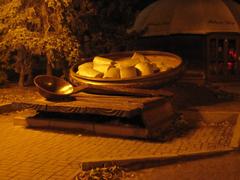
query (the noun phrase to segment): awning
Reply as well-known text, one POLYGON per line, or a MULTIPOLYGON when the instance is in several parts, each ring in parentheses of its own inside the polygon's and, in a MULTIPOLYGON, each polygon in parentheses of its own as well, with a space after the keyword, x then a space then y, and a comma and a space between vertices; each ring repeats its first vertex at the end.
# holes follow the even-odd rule
POLYGON ((215 32, 231 32, 240 33, 240 5, 232 0, 169 0, 158 0, 141 11, 137 17, 133 27, 128 31, 131 32, 135 31, 138 32, 144 31, 143 36, 155 36, 175 34, 205 34, 215 32))

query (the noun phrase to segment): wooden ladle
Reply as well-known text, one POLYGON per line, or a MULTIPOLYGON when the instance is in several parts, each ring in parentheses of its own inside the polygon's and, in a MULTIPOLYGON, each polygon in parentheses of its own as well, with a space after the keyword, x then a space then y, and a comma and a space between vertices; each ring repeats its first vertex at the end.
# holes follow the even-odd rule
POLYGON ((142 89, 121 87, 104 86, 85 84, 81 85, 77 87, 74 87, 68 82, 63 79, 54 76, 44 75, 39 75, 34 78, 34 83, 38 89, 39 92, 41 96, 45 97, 47 99, 51 99, 58 100, 76 93, 81 91, 94 93, 98 94, 117 95, 137 96, 144 97, 150 97, 159 96, 172 97, 173 93, 166 90, 159 89, 157 90, 152 90, 142 89))

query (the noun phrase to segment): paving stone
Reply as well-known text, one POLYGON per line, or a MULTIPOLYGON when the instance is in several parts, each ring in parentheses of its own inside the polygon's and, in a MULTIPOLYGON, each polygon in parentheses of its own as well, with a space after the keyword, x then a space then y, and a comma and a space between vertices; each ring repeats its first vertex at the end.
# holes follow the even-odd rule
MULTIPOLYGON (((152 158, 174 156, 184 154, 198 153, 210 151, 227 150, 230 146, 231 138, 233 134, 233 129, 237 120, 234 121, 218 123, 202 126, 186 135, 180 138, 177 138, 172 141, 164 143, 156 142, 150 142, 131 139, 123 139, 106 137, 90 136, 73 134, 61 132, 43 131, 31 129, 25 129, 24 127, 14 126, 10 123, 6 121, 0 121, 1 128, 5 130, 0 132, 0 148, 4 150, 0 153, 0 176, 9 176, 9 174, 4 172, 8 169, 14 171, 16 178, 27 178, 28 173, 37 179, 46 178, 65 179, 71 176, 79 169, 81 162, 88 161, 127 159, 152 158)), ((0 119, 11 118, 11 115, 1 115, 0 119)))
MULTIPOLYGON (((172 157, 177 157, 210 153, 230 151, 234 148, 238 147, 239 139, 239 134, 235 133, 240 131, 238 113, 234 108, 234 115, 224 113, 225 120, 221 121, 215 120, 212 115, 208 117, 208 112, 204 111, 204 117, 208 118, 208 121, 204 122, 196 129, 181 137, 176 138, 171 141, 163 143, 159 142, 152 142, 130 139, 123 139, 107 137, 89 136, 82 134, 72 134, 65 131, 52 131, 36 129, 29 129, 19 126, 13 126, 13 118, 17 114, 11 113, 4 115, 0 115, 0 147, 1 151, 0 156, 0 179, 25 179, 67 179, 76 173, 83 162, 101 162, 117 160, 126 160, 134 162, 140 162, 144 163, 147 161, 172 157), (235 126, 237 122, 239 127, 236 130, 235 126)), ((11 102, 12 99, 18 100, 23 97, 17 97, 14 95, 9 95, 7 90, 0 95, 0 103, 4 104, 11 102)), ((32 91, 28 89, 20 90, 15 91, 24 91, 24 98, 34 98, 30 95, 32 91)), ((223 105, 216 110, 223 108, 223 105)), ((222 115, 218 113, 218 118, 222 115)))

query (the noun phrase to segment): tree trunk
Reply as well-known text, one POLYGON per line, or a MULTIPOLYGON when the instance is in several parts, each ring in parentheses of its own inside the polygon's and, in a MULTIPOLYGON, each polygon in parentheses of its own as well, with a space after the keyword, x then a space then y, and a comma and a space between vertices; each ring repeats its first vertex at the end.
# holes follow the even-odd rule
POLYGON ((32 85, 33 83, 33 79, 32 68, 31 66, 28 74, 27 85, 32 85))
POLYGON ((48 62, 47 61, 46 74, 48 75, 52 75, 53 74, 52 69, 52 67, 50 63, 48 62))
POLYGON ((51 63, 51 56, 50 52, 47 52, 46 55, 47 60, 46 67, 46 73, 47 75, 51 75, 53 74, 52 70, 53 72, 52 67, 50 61, 51 63))
POLYGON ((33 58, 29 55, 30 58, 28 59, 26 59, 29 64, 28 67, 27 80, 26 85, 32 85, 33 83, 33 58))
POLYGON ((20 71, 18 84, 20 87, 24 87, 24 78, 25 74, 23 65, 21 65, 21 70, 20 71))

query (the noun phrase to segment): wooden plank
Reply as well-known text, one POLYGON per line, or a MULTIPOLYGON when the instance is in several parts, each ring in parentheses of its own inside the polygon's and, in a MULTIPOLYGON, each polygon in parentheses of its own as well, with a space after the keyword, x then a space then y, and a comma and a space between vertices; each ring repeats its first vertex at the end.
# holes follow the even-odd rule
POLYGON ((104 100, 102 101, 108 101, 116 103, 122 102, 133 103, 137 103, 142 105, 143 106, 147 106, 153 103, 161 101, 166 99, 168 100, 171 98, 159 97, 139 97, 123 96, 119 96, 101 95, 94 94, 84 93, 83 92, 76 95, 75 96, 77 100, 87 99, 88 101, 92 101, 90 100, 94 99, 98 101, 104 100))
POLYGON ((12 104, 12 108, 17 110, 26 109, 35 109, 37 111, 46 111, 47 109, 47 105, 44 103, 40 103, 30 102, 24 101, 26 102, 13 102, 12 104))
POLYGON ((56 102, 48 101, 43 98, 36 99, 34 102, 25 101, 23 102, 14 102, 13 105, 23 109, 26 108, 32 108, 38 111, 55 112, 71 113, 90 114, 97 114, 101 115, 121 117, 125 117, 129 118, 141 114, 144 109, 149 106, 153 104, 157 105, 161 102, 166 100, 166 98, 160 97, 140 97, 118 96, 100 95, 83 93, 79 93, 75 101, 68 101, 56 102))
POLYGON ((47 101, 43 98, 40 98, 32 102, 27 101, 23 102, 15 102, 14 101, 13 106, 18 108, 19 109, 23 109, 30 108, 34 109, 38 111, 54 112, 73 113, 77 113, 84 114, 82 113, 91 114, 96 114, 110 116, 125 117, 129 118, 137 115, 142 112, 143 106, 143 105, 139 103, 130 102, 122 101, 118 101, 112 102, 109 98, 108 100, 104 99, 87 98, 75 101, 65 102, 55 102, 47 101))
POLYGON ((82 101, 86 101, 90 102, 94 101, 98 102, 100 101, 104 101, 104 103, 108 104, 108 103, 113 105, 116 106, 117 104, 121 104, 125 107, 135 105, 144 111, 157 107, 161 109, 161 105, 162 106, 167 103, 170 104, 171 104, 171 100, 170 98, 156 97, 138 97, 120 96, 99 95, 93 94, 89 94, 81 93, 78 97, 77 95, 77 100, 82 101))
POLYGON ((67 105, 58 105, 48 104, 47 107, 47 112, 55 112, 70 113, 89 114, 95 114, 108 116, 125 117, 129 118, 135 116, 141 112, 141 109, 134 107, 132 109, 128 108, 127 109, 122 107, 123 108, 115 107, 107 108, 103 106, 104 107, 99 107, 99 105, 94 107, 89 105, 90 104, 85 104, 67 105))
MULTIPOLYGON (((163 89, 142 89, 136 88, 130 87, 132 88, 122 87, 120 88, 112 86, 107 85, 103 86, 96 85, 92 84, 86 84, 86 89, 84 89, 85 92, 89 92, 99 94, 118 95, 136 96, 143 97, 155 97, 159 96, 168 97, 172 97, 173 95, 173 93, 167 90, 163 89)), ((81 87, 80 85, 79 87, 81 87)))

